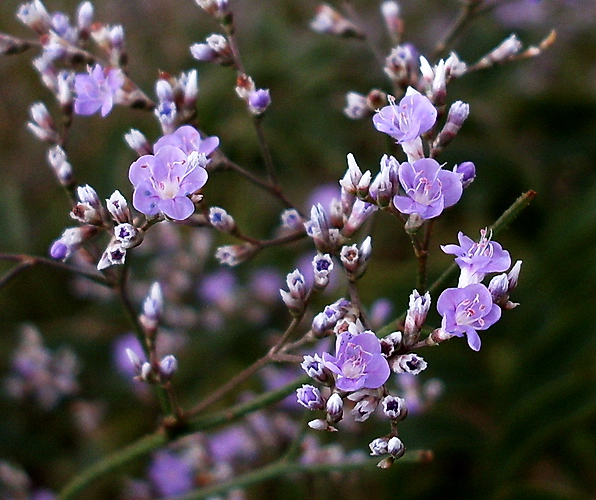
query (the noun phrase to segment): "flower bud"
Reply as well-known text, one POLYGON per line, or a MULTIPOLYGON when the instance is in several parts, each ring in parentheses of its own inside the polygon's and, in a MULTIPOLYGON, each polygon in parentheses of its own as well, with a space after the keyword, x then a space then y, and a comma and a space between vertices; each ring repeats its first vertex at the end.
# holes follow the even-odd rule
POLYGON ((476 175, 476 171, 474 163, 468 161, 455 166, 453 172, 457 174, 460 178, 462 185, 464 189, 468 187, 474 180, 476 175))
POLYGON ((395 459, 397 459, 403 456, 405 452, 405 447, 400 439, 396 435, 395 437, 390 438, 387 446, 387 450, 390 455, 395 459))
POLYGON ((405 400, 402 398, 390 395, 388 395, 382 400, 383 410, 384 413, 387 418, 395 422, 403 420, 407 415, 407 409, 405 400))
POLYGON ((303 361, 300 365, 305 372, 310 377, 314 380, 324 384, 326 384, 329 382, 330 376, 324 366, 323 360, 316 352, 313 356, 305 355, 303 361))
POLYGON ((162 383, 167 381, 171 379, 177 370, 178 366, 177 359, 172 355, 167 355, 160 361, 159 366, 159 376, 162 383))
POLYGON ((250 111, 254 116, 259 116, 265 112, 265 111, 271 103, 270 93, 269 89, 259 89, 249 92, 247 99, 247 103, 250 111))
POLYGON ((409 353, 407 354, 399 355, 390 362, 391 369, 396 373, 408 373, 413 375, 417 375, 427 367, 426 361, 418 355, 414 353, 409 353))
POLYGON ((131 213, 126 200, 122 194, 117 190, 106 200, 106 206, 108 211, 115 221, 121 224, 126 223, 132 223, 132 218, 131 213))
POLYGON ((370 444, 369 442, 369 447, 371 451, 370 456, 379 456, 384 455, 388 453, 388 446, 389 438, 385 437, 375 438, 370 444))
POLYGON ((68 187, 74 185, 74 173, 71 164, 68 162, 66 154, 62 147, 57 145, 48 150, 47 159, 58 180, 62 186, 68 187))
POLYGON ((387 358, 393 355, 393 353, 401 347, 403 338, 402 332, 396 331, 389 334, 385 337, 380 340, 381 348, 382 352, 387 358))
POLYGON ((334 392, 329 398, 326 405, 327 417, 328 421, 332 423, 337 423, 342 419, 343 415, 343 401, 340 395, 334 392))
POLYGON ((152 153, 152 149, 151 145, 142 132, 136 129, 132 129, 127 133, 125 135, 125 140, 131 149, 135 151, 141 156, 152 153))
POLYGON ((236 229, 236 225, 235 221, 223 208, 217 207, 211 207, 209 211, 209 220, 212 226, 219 231, 226 233, 230 233, 236 229))
POLYGON ((333 260, 329 254, 320 255, 322 254, 317 254, 314 258, 312 262, 314 277, 314 287, 317 289, 323 289, 328 285, 329 281, 329 276, 333 269, 333 260))
POLYGON ((325 402, 319 390, 315 387, 311 385, 305 384, 301 387, 296 390, 297 401, 303 406, 311 410, 321 410, 325 408, 325 402))
POLYGON ((355 120, 364 118, 372 114, 372 111, 369 109, 366 96, 356 92, 351 91, 346 94, 346 105, 344 109, 344 113, 347 117, 355 120))
POLYGON ((320 33, 344 37, 351 37, 362 38, 364 35, 356 26, 336 10, 326 4, 321 4, 317 7, 315 18, 311 21, 310 26, 313 31, 320 33))
POLYGON ((154 330, 161 319, 163 314, 164 301, 162 289, 159 282, 154 282, 151 286, 148 294, 143 304, 142 314, 140 320, 144 327, 150 330, 154 330))

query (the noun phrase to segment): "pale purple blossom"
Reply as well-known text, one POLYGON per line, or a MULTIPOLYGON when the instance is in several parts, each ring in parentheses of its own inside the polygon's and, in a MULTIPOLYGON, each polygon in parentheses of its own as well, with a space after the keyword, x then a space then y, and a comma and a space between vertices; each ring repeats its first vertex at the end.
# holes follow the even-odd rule
POLYGON ((459 201, 463 190, 462 183, 458 175, 450 171, 443 170, 436 160, 429 158, 423 158, 412 163, 404 162, 399 167, 398 174, 401 185, 405 191, 405 195, 396 195, 393 199, 394 206, 401 212, 407 214, 417 214, 423 219, 429 219, 439 216, 445 208, 452 206, 459 201))
POLYGON ((409 87, 405 95, 397 105, 394 101, 377 112, 373 118, 373 124, 378 131, 385 133, 396 139, 396 143, 403 143, 412 141, 432 128, 435 123, 437 116, 437 111, 430 100, 411 87, 409 87))
POLYGON ((129 171, 129 178, 134 187, 133 204, 137 210, 147 215, 155 215, 162 213, 174 220, 184 220, 191 216, 194 211, 194 203, 187 197, 206 185, 208 174, 204 167, 205 163, 204 155, 194 153, 188 154, 178 147, 166 145, 159 148, 154 155, 145 155, 141 157, 132 164, 129 171))
POLYGON ((188 155, 193 151, 208 156, 219 146, 219 138, 214 136, 203 138, 195 128, 189 125, 185 125, 180 127, 171 134, 163 135, 154 145, 153 150, 155 154, 164 146, 168 145, 177 147, 188 155))
POLYGON ((441 327, 444 332, 453 336, 462 337, 465 333, 470 348, 478 352, 482 342, 476 330, 486 330, 496 322, 501 317, 501 308, 493 303, 490 291, 483 284, 475 283, 462 288, 449 288, 443 291, 437 302, 437 310, 443 318, 441 327))
POLYGON ((257 89, 249 93, 247 101, 249 109, 253 115, 261 115, 267 108, 270 105, 271 101, 270 93, 269 89, 257 89))
POLYGON ((322 410, 325 406, 325 402, 320 392, 315 386, 304 384, 296 390, 297 401, 303 406, 311 410, 322 410))
POLYGON ((456 256, 455 261, 461 270, 458 286, 463 287, 469 284, 478 283, 489 273, 494 273, 506 271, 511 266, 511 259, 508 251, 502 249, 500 244, 491 240, 491 233, 483 228, 479 242, 476 242, 461 232, 458 233, 459 246, 455 244, 443 245, 441 247, 444 252, 448 254, 452 254, 456 256))
POLYGON ((121 70, 114 68, 104 68, 98 64, 88 68, 88 74, 76 74, 74 86, 77 95, 74 104, 74 112, 81 115, 90 115, 101 110, 101 115, 105 117, 111 110, 116 100, 117 95, 124 84, 124 76, 121 70))
POLYGON ((354 334, 348 330, 338 335, 336 343, 336 356, 326 353, 322 354, 325 366, 337 376, 336 385, 339 390, 352 392, 364 388, 376 389, 386 382, 390 374, 389 365, 381 353, 381 346, 377 337, 370 331, 354 334))

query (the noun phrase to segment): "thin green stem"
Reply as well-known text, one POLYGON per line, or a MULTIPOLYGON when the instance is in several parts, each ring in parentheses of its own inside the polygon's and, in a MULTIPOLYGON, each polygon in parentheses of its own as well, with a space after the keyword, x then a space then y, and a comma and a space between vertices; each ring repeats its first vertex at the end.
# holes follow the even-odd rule
POLYGON ((265 164, 269 182, 273 186, 279 189, 280 185, 277 177, 276 170, 268 141, 267 141, 262 124, 262 116, 255 116, 253 119, 253 123, 262 157, 265 164))
POLYGON ((443 39, 437 44, 432 55, 432 59, 439 57, 445 52, 446 52, 453 42, 474 18, 477 14, 482 4, 482 0, 464 0, 460 12, 458 16, 443 39))
POLYGON ((287 384, 280 388, 257 397, 252 400, 198 419, 175 432, 167 433, 164 429, 148 435, 125 448, 114 453, 86 469, 65 486, 59 496, 59 500, 73 500, 77 498, 82 498, 81 493, 93 483, 119 468, 165 445, 176 438, 198 431, 202 431, 228 423, 273 404, 285 398, 300 385, 308 381, 308 377, 305 375, 287 384))
POLYGON ((25 269, 37 265, 43 265, 67 271, 81 276, 104 286, 112 286, 105 276, 99 273, 91 271, 87 271, 62 262, 43 257, 24 255, 26 254, 18 254, 0 253, 0 260, 12 261, 22 263, 27 263, 27 266, 22 268, 19 272, 21 272, 25 269))
MULTIPOLYGON (((362 469, 372 469, 379 461, 379 457, 374 458, 366 458, 360 461, 352 461, 321 463, 309 463, 289 462, 283 459, 220 484, 211 486, 177 497, 176 500, 197 500, 221 494, 233 489, 244 488, 271 479, 300 473, 307 474, 321 474, 333 472, 347 472, 362 469)), ((415 450, 408 453, 399 459, 399 463, 411 463, 420 462, 426 459, 428 452, 424 450, 415 450)))

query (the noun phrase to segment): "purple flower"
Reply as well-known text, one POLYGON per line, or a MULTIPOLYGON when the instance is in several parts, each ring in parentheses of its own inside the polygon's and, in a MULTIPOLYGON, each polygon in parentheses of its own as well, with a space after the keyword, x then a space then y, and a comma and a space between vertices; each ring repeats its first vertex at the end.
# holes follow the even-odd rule
POLYGON ((337 375, 336 385, 339 390, 352 392, 364 388, 376 389, 384 384, 390 375, 389 365, 381 353, 381 348, 379 340, 372 332, 368 331, 355 335, 348 330, 338 335, 336 343, 336 357, 326 353, 322 354, 325 367, 337 375))
POLYGON ((449 288, 443 291, 437 302, 437 309, 443 318, 441 328, 448 334, 461 337, 465 334, 470 348, 476 351, 480 350, 481 342, 476 330, 486 330, 496 322, 501 317, 501 310, 499 306, 493 303, 489 290, 483 284, 478 283, 469 285, 464 288, 449 288))
POLYGON ((297 401, 303 406, 311 410, 320 410, 325 408, 325 402, 320 392, 315 386, 304 384, 296 390, 297 401))
POLYGON ((437 116, 437 111, 430 100, 409 86, 405 95, 397 105, 394 100, 389 105, 384 107, 373 116, 373 124, 378 131, 385 133, 396 139, 397 143, 409 142, 415 139, 431 129, 435 123, 437 116))
POLYGON ((469 284, 478 283, 484 278, 486 274, 506 271, 510 267, 511 263, 509 252, 503 250, 500 244, 491 240, 491 234, 485 228, 481 232, 480 242, 476 243, 461 232, 458 233, 459 246, 454 244, 440 246, 445 253, 456 255, 455 261, 461 269, 460 279, 458 285, 460 288, 469 284))
POLYGON ((428 158, 424 158, 411 163, 405 162, 400 164, 398 172, 400 182, 406 195, 396 195, 393 199, 394 206, 401 212, 407 214, 419 214, 422 219, 430 219, 436 217, 442 213, 443 209, 452 206, 460 199, 463 189, 459 176, 451 171, 443 170, 436 160, 428 158))
POLYGON ((160 451, 154 454, 151 464, 149 466, 148 473, 152 483, 161 497, 168 497, 182 494, 191 490, 194 486, 193 471, 189 464, 168 451, 160 451))
POLYGON ((247 101, 250 111, 255 115, 259 115, 263 113, 271 103, 270 93, 269 89, 257 89, 249 93, 247 101))
POLYGON ((153 155, 145 155, 141 157, 132 164, 129 171, 129 178, 134 187, 133 204, 136 209, 147 215, 155 215, 161 212, 172 219, 179 220, 187 219, 194 211, 194 203, 187 197, 204 186, 208 176, 207 171, 203 167, 205 163, 204 156, 196 153, 186 154, 181 148, 167 145, 162 147, 153 155))
POLYGON ((90 115, 101 110, 101 115, 105 117, 111 110, 114 104, 115 98, 124 83, 124 76, 121 70, 113 68, 107 68, 104 70, 101 65, 97 64, 92 68, 89 66, 87 75, 83 74, 76 74, 74 84, 77 95, 74 104, 74 112, 81 115, 90 115))
POLYGON ((194 151, 207 156, 213 152, 219 146, 219 138, 214 136, 203 138, 197 130, 191 126, 186 125, 179 128, 171 134, 163 135, 155 144, 153 148, 154 153, 157 153, 161 147, 168 145, 177 147, 183 151, 188 155, 194 151))

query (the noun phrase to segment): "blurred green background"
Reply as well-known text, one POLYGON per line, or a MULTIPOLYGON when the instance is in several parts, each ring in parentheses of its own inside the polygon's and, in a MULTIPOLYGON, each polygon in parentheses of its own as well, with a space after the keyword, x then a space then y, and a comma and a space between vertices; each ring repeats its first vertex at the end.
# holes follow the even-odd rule
MULTIPOLYGON (((520 284, 512 300, 522 304, 484 334, 480 353, 455 340, 421 353, 430 364, 423 376, 443 379, 446 393, 428 413, 403 422, 400 434, 407 447, 434 449, 435 461, 355 475, 341 486, 317 480, 296 490, 291 482, 269 483, 253 490, 250 497, 325 498, 342 490, 342 498, 588 499, 596 497, 596 329, 592 315, 596 298, 596 41, 596 6, 590 0, 522 2, 478 18, 452 47, 471 64, 514 31, 526 45, 538 43, 554 27, 558 33, 557 42, 540 57, 472 74, 451 84, 447 100, 470 102, 471 117, 441 159, 449 164, 474 161, 478 177, 461 202, 436 223, 431 256, 431 277, 437 277, 452 259, 439 251, 438 244, 454 243, 459 230, 473 237, 502 213, 521 192, 534 188, 539 196, 515 223, 497 238, 515 259, 524 260, 520 284)), ((315 186, 336 182, 344 174, 346 153, 354 153, 362 169, 376 170, 388 143, 367 121, 349 121, 342 113, 346 91, 390 90, 388 82, 364 43, 314 34, 307 28, 317 3, 311 1, 233 2, 244 66, 259 86, 271 89, 273 103, 263 122, 288 197, 303 206, 315 186)), ((0 375, 10 371, 10 357, 23 322, 35 323, 51 348, 69 344, 81 359, 81 398, 105 402, 105 418, 91 443, 72 435, 66 404, 47 414, 0 396, 0 457, 21 464, 41 485, 57 490, 80 466, 152 429, 152 411, 129 397, 129 390, 112 371, 111 342, 130 327, 117 303, 82 297, 64 272, 37 267, 27 271, 0 293, 0 375)), ((234 74, 230 69, 196 63, 187 50, 219 27, 190 0, 97 0, 96 20, 125 25, 131 78, 151 96, 158 69, 176 74, 197 66, 199 73, 198 119, 203 131, 220 137, 223 151, 234 161, 264 175, 252 126, 241 101, 233 96, 234 74)), ((46 255, 48 247, 70 223, 69 204, 45 162, 46 148, 26 131, 30 103, 41 100, 55 110, 52 99, 29 64, 33 52, 0 58, 0 251, 46 255)), ((91 184, 104 199, 116 188, 128 195, 127 169, 134 157, 122 137, 132 127, 141 129, 152 141, 160 134, 153 117, 117 107, 106 119, 76 117, 67 150, 80 182, 91 184)), ((209 393, 208 381, 224 380, 263 352, 268 332, 251 329, 237 320, 215 335, 191 331, 190 351, 181 357, 181 377, 189 387, 185 397, 209 393)), ((402 229, 388 216, 379 213, 372 232, 374 256, 361 288, 365 304, 384 296, 392 300, 398 313, 404 307, 414 283, 410 248, 402 229)), ((259 237, 270 237, 282 206, 229 172, 213 177, 204 191, 209 204, 226 207, 247 233, 259 237)), ((458 1, 402 1, 406 39, 427 54, 458 13, 458 1)), ((310 249, 305 241, 287 250, 265 252, 237 270, 242 279, 262 265, 277 267, 282 275, 294 269, 295 256, 310 249)), ((375 1, 353 1, 360 22, 385 54, 391 48, 375 1)), ((0 3, 0 31, 27 37, 29 32, 13 18, 19 2, 4 0, 0 3)), ((376 435, 371 428, 355 438, 336 433, 331 440, 362 448, 376 435)), ((47 0, 48 9, 72 13, 78 2, 47 0)), ((280 310, 271 320, 271 328, 282 328, 288 317, 280 310)), ((132 265, 139 278, 152 279, 143 267, 132 265)), ((108 495, 105 484, 94 495, 108 495)), ((207 269, 217 267, 210 257, 207 269)))

